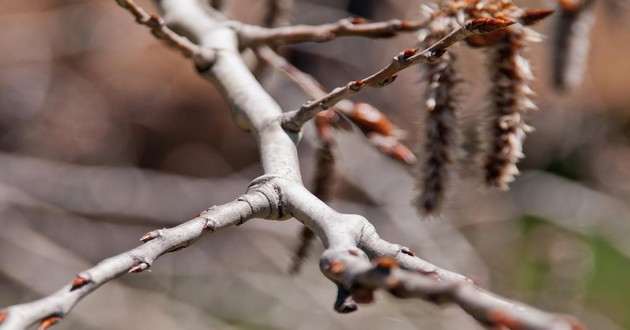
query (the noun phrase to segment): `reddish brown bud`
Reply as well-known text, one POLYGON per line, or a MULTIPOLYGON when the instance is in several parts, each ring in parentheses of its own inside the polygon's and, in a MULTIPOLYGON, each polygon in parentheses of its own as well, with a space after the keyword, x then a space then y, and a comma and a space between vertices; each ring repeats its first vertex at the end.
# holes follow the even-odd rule
POLYGON ((337 260, 333 260, 335 261, 332 261, 329 267, 330 273, 334 275, 335 275, 339 274, 345 270, 345 264, 341 261, 337 260))
POLYGON ((349 117, 365 134, 373 132, 388 136, 394 135, 395 131, 395 127, 389 119, 381 112, 376 108, 366 103, 357 102, 349 116, 349 117))
POLYGON ((408 49, 400 53, 399 54, 397 57, 398 61, 404 61, 408 59, 417 53, 419 49, 408 49))
POLYGON ((349 22, 355 25, 363 24, 367 23, 367 20, 361 17, 352 17, 349 22))
POLYGON ((469 31, 476 33, 486 33, 498 30, 506 27, 516 23, 515 21, 509 19, 501 18, 478 18, 480 19, 475 19, 466 23, 465 28, 469 31))
POLYGON ((147 242, 156 238, 160 236, 159 232, 157 231, 152 231, 147 233, 140 238, 140 241, 145 242, 147 242))
POLYGON ((523 25, 532 25, 537 23, 550 15, 555 11, 553 10, 529 10, 520 15, 519 19, 523 25))
POLYGON ((495 310, 496 311, 490 311, 488 316, 491 321, 496 325, 501 325, 505 326, 510 329, 515 330, 523 329, 522 328, 521 324, 516 320, 504 312, 495 310))
POLYGON ((7 317, 8 315, 8 311, 6 310, 0 310, 0 324, 2 324, 7 317))
POLYGON ((575 319, 571 317, 567 317, 566 319, 569 323, 571 326, 571 330, 583 330, 585 329, 584 326, 575 319))
POLYGON ((52 326, 61 321, 62 318, 61 317, 57 315, 52 315, 54 316, 50 316, 42 320, 42 321, 37 329, 38 330, 45 330, 52 326))
POLYGON ((73 281, 71 285, 70 291, 73 291, 80 288, 85 285, 91 282, 87 275, 77 275, 77 276, 73 281))
POLYGON ((130 268, 128 272, 131 273, 138 273, 143 271, 149 268, 149 265, 145 262, 139 262, 130 268))
POLYGON ((406 21, 401 21, 399 27, 400 29, 404 30, 412 28, 413 25, 410 22, 406 21))
POLYGON ((418 161, 415 156, 411 151, 411 150, 397 140, 397 138, 390 136, 386 136, 379 133, 368 133, 367 135, 370 142, 378 148, 380 152, 392 157, 409 165, 414 164, 418 161))
POLYGON ((375 260, 375 264, 377 269, 385 271, 389 271, 394 268, 398 267, 398 264, 396 260, 392 258, 386 257, 381 257, 375 260))
POLYGON ((580 6, 582 1, 580 0, 558 0, 559 4, 562 9, 568 11, 575 11, 580 6))
POLYGON ((415 252, 410 249, 406 247, 402 247, 400 251, 401 251, 401 253, 411 256, 415 256, 416 255, 415 252))

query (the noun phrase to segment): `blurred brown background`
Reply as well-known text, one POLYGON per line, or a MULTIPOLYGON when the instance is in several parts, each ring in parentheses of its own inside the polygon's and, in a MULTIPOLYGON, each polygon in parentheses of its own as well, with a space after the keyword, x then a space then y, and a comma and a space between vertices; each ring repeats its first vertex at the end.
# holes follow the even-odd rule
MULTIPOLYGON (((42 0, 34 2, 3 0, 0 4, 0 306, 29 301, 53 292, 90 265, 136 246, 141 235, 155 228, 171 226, 190 218, 211 205, 228 202, 244 191, 249 181, 262 173, 254 140, 232 124, 226 104, 211 84, 198 77, 190 63, 157 41, 113 1, 42 0)), ((420 220, 410 204, 414 189, 409 170, 374 151, 357 132, 338 134, 339 178, 333 205, 337 210, 367 215, 385 239, 406 245, 437 265, 466 274, 490 290, 550 311, 575 315, 593 329, 630 329, 630 190, 630 9, 622 2, 600 0, 597 5, 588 70, 583 84, 571 93, 556 94, 550 86, 549 40, 529 48, 537 79, 533 85, 540 110, 529 117, 536 131, 528 136, 521 175, 506 194, 483 190, 473 153, 465 159, 442 219, 420 220)), ((63 329, 418 329, 481 329, 457 307, 438 308, 419 301, 400 301, 380 293, 376 302, 351 315, 338 315, 331 310, 336 289, 319 273, 316 256, 322 251, 319 242, 300 275, 289 277, 287 270, 300 227, 295 221, 280 223, 252 221, 241 227, 220 233, 182 251, 162 257, 147 273, 120 278, 90 295, 56 328, 63 329)), ((306 43, 283 49, 294 63, 331 88, 374 72, 402 49, 413 47, 416 36, 408 34, 390 40, 340 39, 324 44, 306 43)), ((294 22, 321 24, 356 14, 370 19, 417 18, 420 1, 375 1, 303 0, 296 3, 294 22)), ((418 103, 421 93, 417 70, 409 70, 387 89, 369 91, 355 98, 378 106, 409 133, 412 145, 421 119, 418 103)), ((483 53, 460 48, 460 67, 467 82, 463 93, 463 133, 472 142, 485 100, 483 53)), ((295 109, 307 98, 283 76, 270 70, 263 75, 265 86, 285 109, 295 109)), ((261 22, 266 2, 241 0, 229 3, 230 14, 249 23, 261 22)), ((305 183, 312 177, 314 140, 309 130, 300 146, 305 183)), ((552 18, 535 29, 549 35, 552 18)), ((549 2, 529 1, 530 8, 554 6, 549 2)), ((139 3, 153 13, 152 4, 143 1, 139 3)))

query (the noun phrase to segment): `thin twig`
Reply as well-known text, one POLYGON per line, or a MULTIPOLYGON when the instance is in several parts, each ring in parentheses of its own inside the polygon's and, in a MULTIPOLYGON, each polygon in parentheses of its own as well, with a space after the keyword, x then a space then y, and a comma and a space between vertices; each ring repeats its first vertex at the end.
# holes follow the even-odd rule
POLYGON ((299 109, 284 114, 281 127, 290 132, 298 132, 304 124, 311 119, 318 113, 325 110, 343 100, 359 93, 368 88, 381 88, 388 85, 394 81, 397 73, 411 66, 423 63, 429 63, 434 61, 445 53, 447 48, 460 41, 464 40, 470 35, 490 32, 514 24, 515 21, 499 19, 478 19, 469 21, 463 26, 450 33, 444 38, 422 52, 417 49, 410 49, 402 52, 392 59, 389 65, 372 75, 363 79, 352 81, 345 86, 336 88, 326 95, 320 98, 306 103, 299 109))
POLYGON ((406 21, 395 19, 382 22, 367 23, 364 19, 358 18, 346 18, 334 23, 319 25, 296 25, 271 28, 244 24, 237 27, 237 31, 241 47, 252 47, 262 44, 281 44, 307 42, 325 42, 330 41, 338 37, 345 37, 350 36, 376 38, 389 38, 394 36, 400 32, 414 32, 426 25, 428 21, 406 21))
POLYGON ((156 15, 149 15, 144 9, 139 6, 132 0, 115 0, 119 5, 127 10, 135 17, 137 22, 150 28, 152 33, 156 38, 165 41, 168 45, 177 49, 187 58, 191 58, 198 67, 203 70, 211 65, 216 58, 213 50, 203 49, 186 38, 176 33, 167 26, 162 18, 156 15))
POLYGON ((222 205, 213 207, 203 212, 197 217, 174 228, 157 230, 145 234, 141 239, 145 244, 105 260, 93 267, 79 273, 73 281, 54 293, 39 300, 23 304, 12 306, 4 310, 5 318, 0 324, 0 329, 24 329, 30 325, 38 322, 49 323, 53 320, 57 322, 68 314, 79 301, 104 284, 127 273, 137 273, 148 269, 161 255, 184 248, 206 235, 239 224, 256 217, 269 217, 269 199, 254 186, 249 192, 232 202, 222 205))

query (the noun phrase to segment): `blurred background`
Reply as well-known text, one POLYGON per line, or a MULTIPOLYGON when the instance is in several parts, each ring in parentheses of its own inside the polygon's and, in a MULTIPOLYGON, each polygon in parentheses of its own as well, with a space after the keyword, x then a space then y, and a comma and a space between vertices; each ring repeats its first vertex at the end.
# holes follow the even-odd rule
MULTIPOLYGON (((0 307, 30 301, 51 293, 100 260, 135 247, 143 234, 153 229, 174 226, 210 206, 229 201, 244 192, 249 181, 262 174, 254 139, 233 125, 226 104, 213 86, 198 77, 191 63, 156 40, 112 0, 42 0, 34 2, 2 0, 0 8, 0 307)), ((630 92, 630 8, 620 1, 597 1, 585 82, 573 90, 560 94, 551 87, 550 39, 527 49, 537 78, 533 85, 540 110, 528 118, 535 130, 526 140, 522 174, 507 193, 484 190, 474 152, 465 155, 441 218, 420 219, 410 203, 415 193, 411 170, 378 153, 358 131, 337 133, 338 178, 332 205, 337 211, 367 215, 384 239, 408 246, 424 258, 444 268, 467 275, 491 291, 549 311, 574 315, 592 329, 630 329, 630 92)), ((289 276, 288 270, 301 226, 295 221, 276 223, 254 220, 241 227, 222 232, 179 252, 162 257, 148 272, 115 280, 87 297, 57 328, 64 329, 482 329, 457 307, 438 307, 418 301, 400 301, 380 292, 375 303, 347 316, 332 312, 336 288, 318 272, 319 241, 298 276, 289 276)), ((368 75, 386 64, 393 55, 416 44, 413 32, 388 40, 345 38, 322 44, 306 43, 281 49, 294 64, 331 88, 368 75)), ((356 15, 373 20, 418 18, 421 1, 296 0, 292 21, 317 25, 356 15)), ((389 88, 368 91, 355 98, 377 106, 409 133, 408 145, 422 137, 418 70, 407 70, 389 88)), ((462 135, 472 145, 486 99, 484 53, 459 47, 461 73, 466 80, 462 93, 462 135)), ((265 86, 286 110, 295 109, 308 98, 283 76, 269 69, 260 75, 265 86)), ((225 1, 230 15, 249 23, 260 23, 266 7, 264 0, 225 1)), ((310 126, 300 148, 305 183, 311 184, 316 143, 310 126)), ((553 1, 527 1, 528 8, 554 8, 553 1)), ((535 27, 538 32, 550 35, 554 17, 535 27)), ((147 1, 139 1, 151 13, 157 12, 147 1)))

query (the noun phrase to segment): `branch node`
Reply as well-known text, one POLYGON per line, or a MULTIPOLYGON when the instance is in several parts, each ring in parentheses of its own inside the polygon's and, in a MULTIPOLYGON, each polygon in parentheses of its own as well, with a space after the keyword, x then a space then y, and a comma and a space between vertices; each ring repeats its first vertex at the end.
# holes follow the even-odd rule
POLYGON ((139 273, 144 271, 148 269, 150 266, 147 262, 136 260, 136 263, 130 268, 128 272, 131 273, 139 273))
POLYGON ((62 318, 60 314, 53 314, 43 319, 39 326, 36 330, 45 330, 54 325, 62 320, 62 318))
POLYGON ((153 230, 155 231, 151 231, 143 235, 140 239, 141 242, 145 243, 161 236, 160 231, 161 230, 153 230))
POLYGON ((71 284, 70 292, 71 292, 80 288, 92 282, 90 277, 89 274, 79 274, 73 281, 71 284))
POLYGON ((204 217, 203 219, 205 220, 204 224, 203 229, 208 231, 211 233, 213 233, 215 229, 216 225, 215 227, 214 221, 213 219, 204 217))
POLYGON ((420 50, 416 48, 417 49, 409 49, 405 50, 397 55, 397 60, 402 63, 407 62, 408 59, 415 54, 420 50))
POLYGON ((413 251, 407 247, 401 247, 400 250, 401 253, 414 257, 416 255, 414 251, 413 251))

